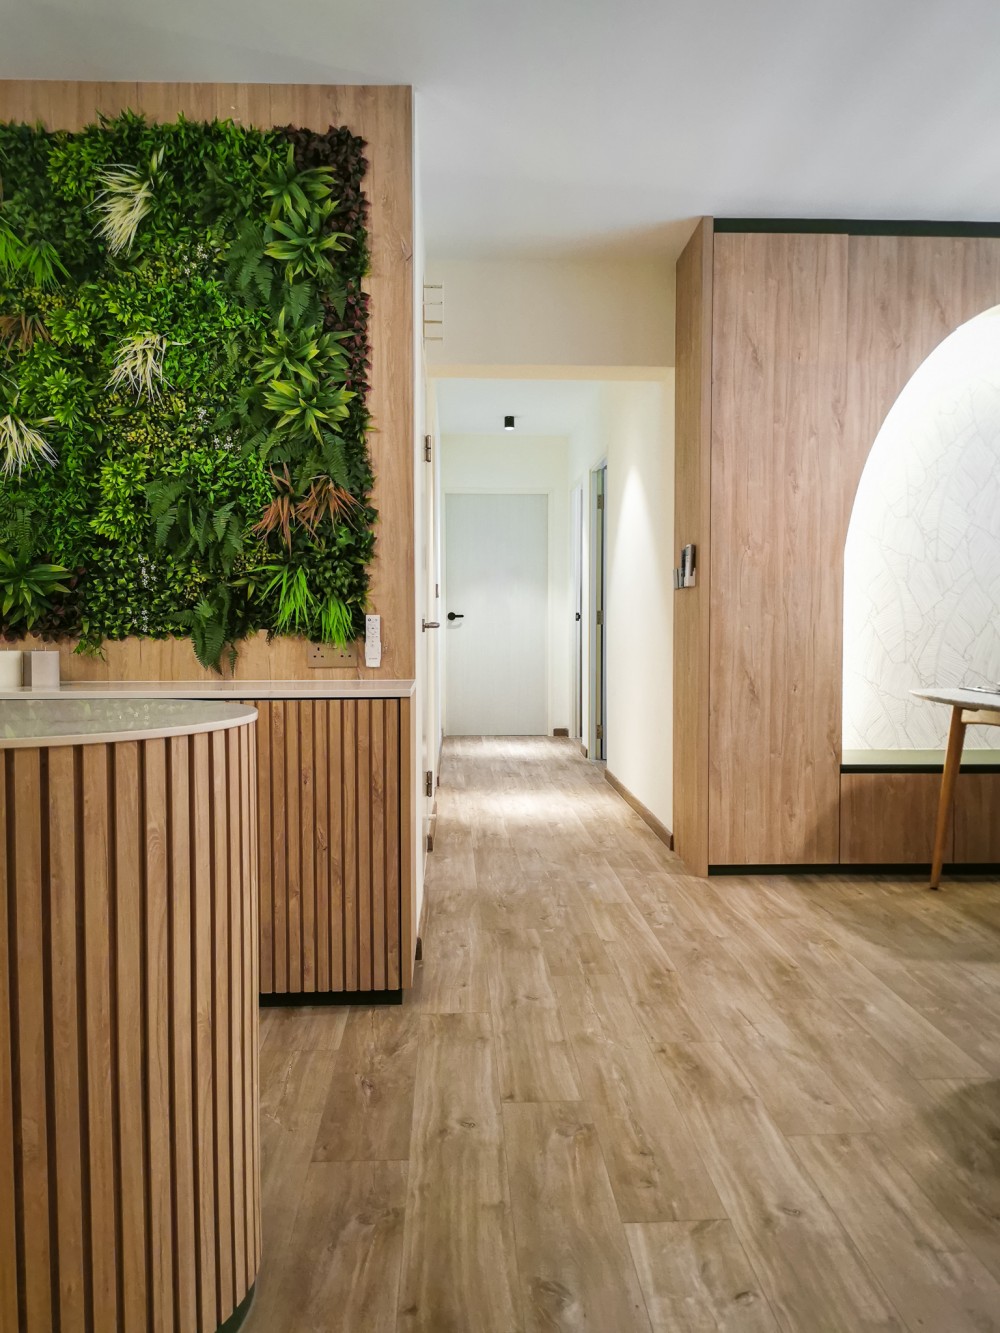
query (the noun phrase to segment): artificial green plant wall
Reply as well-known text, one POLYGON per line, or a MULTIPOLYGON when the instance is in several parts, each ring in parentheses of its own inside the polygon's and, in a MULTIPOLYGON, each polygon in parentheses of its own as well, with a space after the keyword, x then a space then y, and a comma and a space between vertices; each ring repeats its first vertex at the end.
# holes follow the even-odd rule
POLYGON ((217 666, 225 649, 256 630, 345 644, 361 633, 373 543, 367 428, 367 299, 360 288, 367 262, 363 143, 348 131, 250 130, 227 122, 154 125, 128 113, 73 134, 8 123, 0 131, 0 633, 79 637, 82 648, 96 650, 106 638, 189 635, 202 664, 217 666))

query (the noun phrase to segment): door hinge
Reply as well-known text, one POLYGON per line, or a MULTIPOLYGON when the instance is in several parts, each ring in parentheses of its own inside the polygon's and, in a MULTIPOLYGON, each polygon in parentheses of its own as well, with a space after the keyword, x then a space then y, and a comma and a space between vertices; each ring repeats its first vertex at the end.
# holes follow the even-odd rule
POLYGON ((434 789, 433 784, 433 773, 430 769, 425 772, 425 796, 428 798, 432 798, 434 789))
POLYGON ((602 740, 604 735, 603 730, 603 724, 597 722, 595 729, 595 738, 598 740, 602 740))
POLYGON ((596 498, 596 506, 599 511, 603 510, 605 506, 605 498, 603 494, 598 494, 596 498))
POLYGON ((603 618, 603 610, 596 610, 596 622, 597 626, 602 627, 604 623, 603 618))
POLYGON ((424 436, 424 458, 426 462, 432 462, 432 436, 428 434, 424 436))

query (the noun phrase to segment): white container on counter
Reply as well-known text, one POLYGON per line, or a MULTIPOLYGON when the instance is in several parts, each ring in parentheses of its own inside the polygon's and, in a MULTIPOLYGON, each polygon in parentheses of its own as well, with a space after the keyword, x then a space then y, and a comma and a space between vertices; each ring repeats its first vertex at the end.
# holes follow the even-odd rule
POLYGON ((60 656, 57 650, 33 650, 25 654, 25 662, 24 683, 34 689, 47 689, 58 688, 60 681, 60 656))
POLYGON ((21 650, 1 650, 0 655, 0 689, 6 690, 20 688, 22 681, 22 662, 23 654, 21 650))

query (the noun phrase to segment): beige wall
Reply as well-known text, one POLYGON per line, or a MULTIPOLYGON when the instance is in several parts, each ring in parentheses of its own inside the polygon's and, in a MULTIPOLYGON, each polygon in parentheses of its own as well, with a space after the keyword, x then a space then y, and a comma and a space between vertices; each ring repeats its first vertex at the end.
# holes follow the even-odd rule
MULTIPOLYGON (((570 482, 585 486, 585 514, 589 515, 589 474, 601 461, 607 461, 607 762, 609 770, 667 827, 672 826, 673 498, 673 370, 656 381, 603 383, 599 411, 588 429, 575 437, 571 445, 570 482)), ((584 682, 585 738, 589 731, 589 681, 584 682)))
POLYGON ((661 367, 673 365, 674 297, 674 265, 661 260, 581 260, 439 261, 427 260, 426 283, 442 285, 442 291, 427 291, 428 301, 443 300, 442 313, 428 305, 428 318, 444 318, 442 327, 428 326, 428 336, 443 335, 443 341, 427 343, 429 368, 447 366, 526 366, 661 367))

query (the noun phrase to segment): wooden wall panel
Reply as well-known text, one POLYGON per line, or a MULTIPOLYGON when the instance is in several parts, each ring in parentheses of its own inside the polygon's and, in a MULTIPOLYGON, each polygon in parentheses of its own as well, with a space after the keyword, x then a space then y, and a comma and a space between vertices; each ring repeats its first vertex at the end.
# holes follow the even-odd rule
POLYGON ((1000 773, 962 773, 958 776, 955 795, 954 860, 958 863, 1000 863, 1000 773))
POLYGON ((702 219, 677 264, 675 441, 676 455, 675 515, 675 555, 688 542, 697 546, 697 586, 674 594, 673 827, 676 851, 696 874, 708 873, 709 621, 711 493, 711 400, 713 232, 711 219, 702 219))
POLYGON ((411 707, 408 699, 260 701, 258 768, 259 845, 266 860, 261 870, 261 907, 270 917, 261 932, 261 994, 312 994, 321 992, 395 990, 411 983, 403 979, 400 932, 413 913, 404 906, 410 895, 409 868, 401 849, 409 843, 400 820, 407 805, 403 712, 411 707))
POLYGON ((940 342, 964 322, 1000 302, 1000 241, 994 238, 853 236, 849 240, 848 396, 845 429, 846 458, 843 492, 846 503, 844 535, 862 470, 881 425, 906 382, 940 342))
POLYGON ((848 245, 846 235, 716 234, 714 249, 712 447, 711 680, 709 743, 709 859, 712 864, 836 863, 839 853, 842 544, 839 539, 844 483, 841 463, 846 375, 848 245))
MULTIPOLYGON (((712 444, 705 466, 711 477, 711 548, 702 536, 699 579, 710 582, 710 716, 707 760, 698 748, 697 724, 705 706, 691 626, 698 618, 687 593, 675 598, 675 822, 679 850, 693 868, 703 869, 696 838, 685 847, 683 829, 710 827, 708 858, 713 865, 832 863, 856 835, 838 835, 843 645, 843 550, 857 486, 876 435, 905 382, 940 341, 963 322, 1000 302, 1000 241, 995 238, 880 237, 773 233, 718 233, 714 238, 712 337, 712 444), (710 788, 706 799, 697 794, 704 774, 710 788)), ((692 470, 691 423, 698 421, 695 350, 704 336, 704 316, 693 301, 695 264, 702 239, 697 233, 678 266, 677 533, 681 544, 699 482, 692 470)), ((893 861, 890 832, 880 861, 893 861)))
MULTIPOLYGON (((413 480, 414 408, 412 261, 413 232, 412 97, 409 87, 305 85, 0 81, 0 120, 40 122, 52 128, 79 130, 101 113, 113 115, 128 107, 156 120, 172 120, 182 113, 193 119, 231 118, 240 123, 264 127, 289 124, 323 129, 344 123, 366 140, 369 169, 364 188, 370 201, 371 272, 365 284, 371 295, 371 412, 374 425, 369 441, 375 479, 373 502, 379 513, 370 600, 372 610, 382 616, 383 663, 376 669, 365 668, 362 655, 352 667, 313 670, 307 664, 308 645, 301 639, 260 635, 242 645, 234 674, 238 679, 359 678, 412 679, 415 673, 413 578, 414 542, 413 480)), ((60 645, 65 680, 192 680, 205 676, 186 640, 131 639, 105 645, 103 659, 73 656, 72 645, 60 645)))
MULTIPOLYGON (((941 776, 931 773, 844 773, 841 781, 842 807, 840 859, 844 865, 885 864, 931 865, 941 776)), ((953 861, 953 824, 949 830, 945 861, 953 861)))
POLYGON ((259 1156, 256 1121, 257 974, 252 942, 256 903, 252 726, 207 735, 0 752, 0 983, 0 1180, 0 1322, 3 1328, 78 1333, 115 1328, 213 1330, 228 1319, 249 1291, 259 1265, 259 1156))

